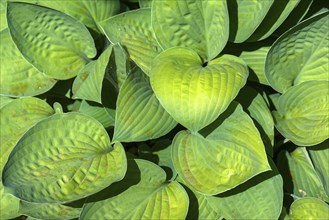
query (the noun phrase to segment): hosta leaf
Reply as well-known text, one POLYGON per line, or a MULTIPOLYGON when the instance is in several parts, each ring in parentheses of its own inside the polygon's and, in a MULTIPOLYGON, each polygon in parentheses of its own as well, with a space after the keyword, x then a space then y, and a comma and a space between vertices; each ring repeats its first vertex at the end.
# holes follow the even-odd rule
POLYGON ((166 182, 166 174, 160 167, 148 161, 136 159, 138 160, 128 160, 128 169, 125 178, 120 182, 114 184, 109 187, 107 192, 102 192, 102 196, 106 197, 93 203, 93 197, 91 197, 91 201, 86 203, 80 216, 80 220, 89 219, 185 219, 188 208, 188 197, 186 192, 182 186, 176 181, 166 182))
POLYGON ((112 126, 114 126, 115 118, 115 110, 98 105, 93 105, 88 103, 87 101, 83 100, 81 103, 81 104, 78 111, 84 114, 94 118, 98 121, 106 128, 112 126))
MULTIPOLYGON (((297 148, 290 154, 287 152, 279 154, 279 158, 281 167, 281 173, 289 172, 291 176, 291 179, 293 183, 293 194, 299 197, 316 197, 325 201, 329 201, 329 199, 325 192, 324 187, 316 171, 315 170, 310 158, 305 148, 301 147, 297 148), (286 160, 288 165, 284 166, 286 160)), ((288 178, 285 179, 288 181, 288 178)), ((288 186, 285 187, 288 188, 288 186)))
POLYGON ((19 208, 20 213, 21 213, 27 216, 32 217, 39 219, 57 220, 61 220, 77 218, 80 214, 82 209, 59 204, 50 204, 42 203, 44 204, 36 203, 32 203, 24 201, 20 201, 19 208))
POLYGON ((329 217, 329 206, 324 202, 319 199, 310 197, 309 198, 305 198, 299 199, 293 202, 291 205, 289 214, 292 220, 296 220, 315 219, 328 219, 329 217))
POLYGON ((153 92, 148 78, 141 70, 136 68, 128 77, 120 89, 120 90, 117 102, 116 116, 114 134, 113 140, 116 141, 126 142, 147 140, 156 138, 164 135, 174 128, 177 123, 166 111, 160 104, 153 92))
POLYGON ((8 193, 6 193, 3 186, 1 180, 0 182, 0 219, 10 219, 15 218, 20 216, 21 214, 19 210, 19 206, 20 200, 12 195, 8 193))
POLYGON ((155 38, 153 30, 151 24, 151 9, 139 9, 137 10, 129 11, 115 16, 100 23, 100 24, 103 29, 103 31, 112 43, 119 43, 126 49, 128 53, 130 58, 147 74, 150 72, 151 64, 155 56, 159 54, 162 50, 158 44, 155 38))
POLYGON ((15 99, 10 98, 12 97, 4 96, 0 95, 0 109, 14 100, 15 99))
POLYGON ((211 206, 216 210, 221 210, 224 217, 229 220, 230 219, 278 219, 282 209, 283 197, 283 191, 282 187, 283 183, 282 178, 276 171, 270 171, 257 176, 240 186, 228 192, 215 196, 208 196, 208 200, 211 206))
POLYGON ((6 28, 7 28, 6 10, 6 3, 7 5, 6 1, 0 1, 0 31, 1 31, 6 28))
POLYGON ((306 81, 317 80, 329 80, 329 68, 328 64, 329 54, 329 26, 327 22, 329 18, 329 12, 318 15, 304 21, 293 28, 281 36, 273 45, 268 53, 265 67, 265 71, 267 79, 273 88, 281 93, 286 91, 291 86, 300 84, 306 81))
POLYGON ((227 4, 226 1, 211 1, 189 0, 172 0, 170 1, 153 1, 152 8, 152 24, 158 41, 163 48, 166 49, 179 46, 186 47, 196 51, 203 59, 209 61, 218 55, 223 49, 227 42, 229 34, 229 24, 227 4))
POLYGON ((270 169, 266 156, 265 150, 258 132, 252 121, 247 114, 243 111, 241 106, 233 103, 224 115, 220 125, 205 138, 197 133, 191 133, 188 131, 182 131, 177 134, 173 140, 172 155, 174 165, 178 173, 183 180, 191 189, 206 194, 213 195, 224 192, 237 186, 258 174, 270 169))
POLYGON ((152 1, 154 0, 139 0, 139 6, 142 8, 150 8, 152 5, 152 1))
POLYGON ((326 194, 329 198, 329 175, 328 177, 329 169, 329 165, 328 161, 329 155, 329 139, 327 139, 327 140, 320 144, 314 147, 308 149, 309 154, 311 158, 315 169, 317 173, 320 178, 326 192, 326 194))
POLYGON ((242 0, 235 1, 228 1, 228 5, 230 20, 230 33, 229 40, 236 43, 240 43, 246 41, 258 27, 265 17, 274 1, 275 0, 258 1, 260 0, 250 0, 246 1, 242 0))
POLYGON ((251 36, 248 40, 249 41, 257 41, 262 40, 268 37, 280 26, 293 10, 300 2, 301 0, 276 1, 274 0, 274 1, 270 9, 267 13, 265 17, 254 33, 251 36))
POLYGON ((12 40, 8 29, 6 28, 0 32, 0 40, 1 44, 0 49, 1 64, 0 68, 0 93, 2 94, 14 96, 29 96, 38 95, 47 91, 56 83, 56 80, 50 78, 40 72, 36 69, 28 62, 25 59, 21 54, 12 40))
POLYGON ((270 147, 274 145, 274 123, 272 115, 269 108, 268 100, 264 98, 264 94, 262 94, 256 90, 249 86, 245 86, 240 92, 236 99, 237 101, 241 103, 243 107, 253 120, 257 128, 260 133, 265 146, 270 146, 270 147))
POLYGON ((328 115, 329 107, 329 81, 309 81, 290 88, 279 98, 278 102, 277 111, 274 112, 275 126, 283 136, 290 140, 295 144, 299 146, 311 146, 320 143, 329 137, 329 113, 328 115))
POLYGON ((270 48, 270 46, 260 46, 262 47, 257 47, 252 49, 252 50, 243 50, 239 57, 246 62, 251 71, 249 71, 249 76, 248 80, 255 81, 265 85, 269 85, 265 75, 265 60, 268 52, 270 48))
POLYGON ((102 88, 102 84, 104 77, 107 65, 108 65, 110 56, 112 51, 112 46, 109 46, 101 55, 96 61, 92 61, 82 68, 76 78, 73 84, 72 90, 74 99, 83 99, 100 103, 102 102, 101 98, 102 88))
POLYGON ((44 73, 48 76, 57 79, 68 79, 76 76, 81 68, 92 58, 96 55, 96 49, 92 38, 86 27, 71 17, 58 11, 31 4, 15 2, 9 2, 7 11, 8 25, 10 32, 17 47, 28 61, 40 71, 44 73))
POLYGON ((196 52, 187 48, 177 47, 165 51, 155 58, 152 67, 152 71, 150 79, 153 90, 162 105, 176 121, 193 131, 197 131, 208 125, 218 117, 228 106, 235 97, 241 88, 245 85, 248 74, 248 70, 243 61, 236 57, 229 55, 225 55, 209 62, 204 68, 200 58, 196 52))
POLYGON ((63 12, 75 18, 88 27, 89 27, 96 31, 99 31, 98 27, 98 23, 120 12, 120 0, 98 0, 94 1, 86 0, 76 0, 66 1, 65 4, 61 1, 39 0, 38 4, 52 8, 63 12))
POLYGON ((30 202, 47 203, 64 203, 82 198, 99 191, 112 183, 122 179, 126 171, 126 159, 123 147, 119 142, 112 147, 107 133, 100 123, 94 119, 83 115, 79 113, 71 113, 63 114, 58 113, 40 122, 24 134, 10 155, 3 172, 3 183, 7 188, 9 192, 22 199, 30 202))

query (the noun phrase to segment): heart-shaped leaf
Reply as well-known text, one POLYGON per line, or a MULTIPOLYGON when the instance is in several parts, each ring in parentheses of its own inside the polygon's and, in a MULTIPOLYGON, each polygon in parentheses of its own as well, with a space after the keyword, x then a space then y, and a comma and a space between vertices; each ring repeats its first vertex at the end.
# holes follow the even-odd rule
POLYGON ((57 79, 68 79, 76 76, 81 68, 92 58, 96 55, 96 50, 93 39, 85 26, 70 16, 55 10, 31 4, 15 2, 9 2, 7 12, 8 26, 12 37, 17 47, 28 61, 40 71, 44 73, 48 76, 57 79))
POLYGON ((260 0, 247 0, 249 1, 241 0, 237 0, 235 1, 228 1, 228 5, 230 20, 230 27, 229 34, 230 32, 229 40, 236 43, 240 43, 246 41, 254 32, 261 23, 265 17, 274 1, 275 0, 258 1, 260 0))
POLYGON ((152 66, 152 70, 150 78, 151 84, 155 94, 162 105, 176 121, 193 131, 197 131, 208 125, 216 119, 228 106, 238 93, 241 88, 245 85, 248 74, 247 66, 239 58, 229 55, 225 55, 209 62, 204 68, 200 58, 197 53, 192 50, 185 48, 179 47, 166 50, 155 58, 152 66))
POLYGON ((278 99, 278 103, 277 110, 273 114, 275 121, 275 126, 283 136, 290 140, 295 144, 299 146, 310 146, 318 144, 329 138, 329 113, 328 115, 329 107, 329 81, 309 81, 290 88, 278 99))
POLYGON ((307 198, 304 198, 298 199, 291 204, 289 213, 290 217, 294 220, 317 219, 328 219, 329 217, 329 205, 319 199, 311 197, 307 198))
POLYGON ((0 93, 2 94, 14 96, 29 96, 38 95, 45 92, 49 90, 53 87, 57 80, 52 79, 40 72, 29 63, 22 55, 12 40, 8 29, 6 28, 0 32, 0 43, 1 41, 0 52, 1 61, 0 70, 0 93))
POLYGON ((147 74, 149 74, 151 66, 152 61, 156 55, 158 55, 162 50, 155 38, 151 23, 151 9, 141 9, 129 11, 112 17, 112 18, 102 21, 100 24, 104 32, 109 40, 113 43, 120 43, 126 48, 130 58, 147 74))
POLYGON ((173 141, 172 157, 174 165, 179 175, 190 188, 204 194, 213 195, 224 192, 237 186, 258 174, 270 169, 266 156, 265 149, 258 132, 252 121, 247 114, 243 111, 241 106, 233 102, 229 109, 215 122, 216 129, 211 132, 206 138, 197 133, 191 133, 188 131, 182 131, 177 134, 173 141))
POLYGON ((24 134, 11 153, 4 169, 3 176, 3 184, 11 193, 19 198, 30 202, 47 203, 63 203, 79 199, 85 197, 101 190, 110 184, 122 179, 126 171, 126 158, 123 147, 119 142, 112 147, 107 132, 99 122, 92 118, 83 115, 79 113, 68 113, 66 114, 58 113, 40 122, 24 134))
POLYGON ((152 24, 158 41, 163 48, 166 49, 179 46, 189 48, 196 51, 203 59, 209 61, 218 55, 223 49, 227 42, 229 34, 229 21, 227 5, 226 1, 211 1, 189 0, 171 0, 169 1, 153 1, 152 8, 152 24))
POLYGON ((73 96, 72 98, 77 99, 83 99, 100 103, 102 102, 101 98, 102 89, 102 85, 107 65, 108 65, 111 53, 112 53, 112 46, 109 46, 100 56, 96 61, 92 61, 82 68, 77 76, 74 81, 72 88, 73 96))
POLYGON ((280 152, 279 157, 279 164, 280 172, 284 175, 286 175, 286 172, 289 172, 289 177, 285 176, 287 181, 285 184, 285 186, 288 190, 290 184, 292 184, 287 180, 291 179, 293 184, 293 190, 294 191, 290 192, 299 197, 316 197, 325 201, 329 202, 329 199, 325 192, 324 187, 322 183, 320 178, 315 170, 311 160, 305 148, 299 147, 289 154, 288 152, 284 151, 280 152))
POLYGON ((291 86, 300 84, 306 81, 317 80, 329 80, 329 67, 328 63, 329 55, 329 44, 327 43, 329 40, 329 26, 327 22, 329 18, 329 11, 315 16, 299 24, 281 36, 273 45, 268 53, 265 68, 265 73, 268 81, 273 88, 279 92, 283 93, 291 86))
POLYGON ((93 197, 90 198, 91 201, 86 203, 80 216, 80 220, 95 219, 185 219, 187 212, 189 203, 187 194, 183 187, 176 181, 166 182, 166 174, 160 167, 148 161, 136 159, 137 160, 128 160, 128 169, 125 178, 121 181, 110 186, 107 191, 101 192, 101 197, 97 199, 99 201, 93 202, 93 197))
POLYGON ((148 78, 140 69, 136 68, 128 77, 120 89, 117 101, 116 117, 115 122, 115 127, 113 141, 129 142, 132 141, 140 141, 152 139, 165 135, 177 125, 177 123, 166 111, 160 104, 158 100, 155 96, 152 89, 148 78))

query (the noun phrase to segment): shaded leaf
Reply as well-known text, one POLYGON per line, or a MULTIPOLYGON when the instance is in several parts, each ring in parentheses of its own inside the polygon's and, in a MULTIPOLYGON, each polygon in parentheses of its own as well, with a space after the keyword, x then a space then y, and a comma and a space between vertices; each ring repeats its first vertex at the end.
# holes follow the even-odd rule
POLYGON ((85 197, 99 191, 112 183, 122 179, 126 171, 126 159, 123 147, 119 142, 112 147, 107 133, 101 124, 94 119, 83 115, 79 113, 72 113, 62 114, 58 113, 40 122, 24 134, 10 155, 3 172, 3 183, 11 193, 20 198, 29 202, 48 203, 65 203, 85 197))
POLYGON ((162 105, 175 120, 192 131, 197 131, 208 125, 216 119, 228 106, 238 93, 241 88, 245 85, 248 74, 247 66, 239 58, 229 55, 225 55, 209 62, 207 66, 203 67, 202 61, 196 52, 187 48, 177 47, 165 51, 155 58, 152 67, 152 71, 150 79, 153 90, 162 105))
POLYGON ((48 76, 57 79, 68 79, 76 76, 81 68, 92 58, 96 55, 96 49, 92 38, 86 27, 71 17, 58 11, 31 4, 15 2, 10 2, 8 5, 7 17, 9 30, 17 47, 28 61, 40 71, 44 73, 48 76))
POLYGON ((150 8, 152 5, 152 0, 139 0, 139 4, 140 8, 150 8))
POLYGON ((166 134, 176 126, 176 122, 166 111, 160 104, 158 100, 155 96, 152 89, 148 78, 141 70, 136 68, 128 77, 120 89, 117 104, 115 126, 113 141, 117 141, 126 142, 147 140, 157 138, 166 134))
POLYGON ((298 85, 304 82, 314 80, 329 80, 329 66, 327 65, 329 57, 329 47, 328 43, 329 39, 329 26, 327 23, 329 16, 329 12, 326 13, 322 13, 304 21, 282 35, 273 45, 267 55, 265 67, 265 73, 268 81, 273 88, 279 92, 283 93, 289 88, 294 85, 298 85))
POLYGON ((152 24, 159 44, 165 49, 180 46, 188 48, 197 52, 204 60, 209 61, 216 57, 223 49, 228 39, 229 31, 229 26, 228 11, 226 1, 210 1, 188 0, 173 0, 169 1, 154 1, 152 5, 152 24))

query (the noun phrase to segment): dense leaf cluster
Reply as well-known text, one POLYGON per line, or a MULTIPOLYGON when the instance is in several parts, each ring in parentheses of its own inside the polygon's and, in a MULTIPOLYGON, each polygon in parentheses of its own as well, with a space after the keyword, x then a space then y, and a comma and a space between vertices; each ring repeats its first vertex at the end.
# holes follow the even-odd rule
POLYGON ((259 219, 329 219, 329 22, 328 6, 324 1, 310 0, 234 0, 68 0, 64 1, 54 0, 3 0, 0 4, 0 55, 1 59, 0 86, 0 146, 1 152, 0 219, 9 219, 24 216, 30 219, 259 219))

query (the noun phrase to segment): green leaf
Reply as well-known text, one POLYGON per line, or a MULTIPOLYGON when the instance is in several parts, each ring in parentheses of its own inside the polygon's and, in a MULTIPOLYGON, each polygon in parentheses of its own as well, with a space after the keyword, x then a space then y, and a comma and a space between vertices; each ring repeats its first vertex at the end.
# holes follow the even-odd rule
POLYGON ((67 220, 79 217, 80 214, 82 209, 80 208, 76 208, 64 205, 58 204, 36 203, 32 203, 24 201, 20 201, 19 208, 20 213, 21 213, 27 216, 32 217, 39 219, 58 220, 67 220))
POLYGON ((152 61, 156 55, 158 55, 162 50, 155 38, 153 30, 151 24, 151 9, 137 9, 120 14, 115 16, 100 23, 101 26, 108 39, 114 44, 119 43, 126 49, 129 55, 129 58, 133 60, 146 74, 149 74, 151 66, 152 61))
POLYGON ((290 210, 289 214, 292 219, 293 220, 317 219, 328 219, 329 217, 329 206, 324 202, 316 198, 308 197, 310 198, 305 198, 299 199, 293 202, 290 208, 290 210))
POLYGON ((302 0, 290 0, 286 1, 274 1, 270 9, 267 13, 265 17, 254 33, 251 36, 248 40, 249 41, 259 41, 264 39, 270 36, 287 18, 293 10, 301 1, 302 0))
POLYGON ((7 2, 5 1, 0 1, 0 31, 1 31, 6 28, 7 28, 7 23, 6 12, 7 2))
POLYGON ((96 55, 96 50, 93 39, 85 26, 71 17, 58 11, 31 4, 13 2, 9 2, 7 12, 8 25, 10 32, 17 47, 28 61, 40 71, 52 78, 59 79, 68 79, 76 76, 81 68, 92 58, 96 55))
POLYGON ((0 43, 1 41, 0 52, 1 61, 0 70, 0 93, 2 94, 14 96, 29 96, 38 95, 43 93, 49 90, 53 87, 56 82, 56 80, 48 77, 36 69, 28 62, 24 58, 12 40, 8 29, 6 28, 0 32, 0 43))
POLYGON ((175 120, 192 131, 197 131, 208 125, 216 119, 228 106, 238 93, 241 88, 245 85, 248 74, 248 70, 243 61, 236 57, 229 55, 225 55, 209 62, 204 68, 200 58, 197 53, 189 49, 181 47, 177 47, 165 51, 155 58, 152 67, 152 71, 150 79, 153 90, 162 105, 175 120))
POLYGON ((38 0, 38 4, 58 10, 67 14, 75 18, 88 27, 96 31, 99 31, 98 27, 98 23, 120 12, 120 0, 99 0, 95 1, 85 0, 76 0, 66 1, 65 4, 61 1, 38 0))
POLYGON ((102 89, 102 85, 105 74, 106 68, 109 62, 110 56, 112 52, 112 46, 109 46, 100 56, 96 61, 92 61, 82 68, 77 76, 74 81, 72 88, 73 95, 72 99, 83 99, 100 103, 102 103, 101 97, 102 89))
POLYGON ((80 220, 89 219, 185 219, 188 208, 188 197, 186 192, 182 186, 176 181, 166 182, 166 174, 160 167, 148 161, 135 159, 137 160, 128 160, 128 169, 125 178, 120 182, 111 185, 108 190, 101 193, 102 198, 95 198, 91 197, 89 202, 84 205, 83 210, 80 216, 80 220))
POLYGON ((220 210, 225 219, 278 219, 282 210, 283 196, 283 191, 282 187, 283 183, 282 178, 276 171, 272 171, 263 173, 255 177, 247 182, 228 192, 214 196, 208 196, 208 200, 211 206, 216 210, 220 210))
POLYGON ((275 90, 282 93, 292 86, 300 84, 307 81, 316 80, 329 80, 329 68, 328 64, 329 54, 329 26, 327 22, 329 17, 329 12, 325 13, 322 13, 304 21, 282 35, 273 45, 268 53, 265 66, 265 73, 268 81, 275 90))
POLYGON ((272 149, 274 143, 274 123, 272 115, 269 108, 269 104, 266 98, 266 94, 261 93, 249 86, 245 86, 240 92, 236 99, 243 107, 247 113, 249 113, 261 135, 264 145, 272 149))
POLYGON ((248 80, 255 81, 265 85, 269 85, 265 75, 265 60, 268 52, 270 48, 270 46, 261 46, 259 47, 254 48, 251 50, 246 50, 242 51, 239 57, 246 62, 251 71, 249 71, 249 76, 248 80))
POLYGON ((309 81, 290 88, 279 98, 278 102, 277 111, 273 111, 273 115, 275 120, 275 126, 284 137, 290 140, 295 144, 299 146, 310 146, 321 143, 329 137, 329 117, 328 113, 329 109, 329 81, 309 81))
MULTIPOLYGON (((285 151, 279 154, 279 159, 281 167, 281 173, 290 172, 291 178, 293 185, 293 189, 292 193, 300 197, 316 197, 323 200, 328 202, 329 199, 325 192, 324 187, 316 171, 315 170, 311 160, 305 148, 301 147, 295 149, 292 153, 285 152, 285 151)), ((288 178, 285 179, 288 181, 288 178)))
POLYGON ((160 104, 153 92, 148 78, 141 70, 136 68, 128 77, 120 89, 117 101, 116 116, 113 141, 129 142, 134 141, 142 141, 157 138, 166 134, 178 124, 166 111, 160 104))
POLYGON ((11 97, 0 95, 0 109, 14 100, 14 99, 11 98, 11 97))
POLYGON ((328 177, 329 169, 329 165, 328 161, 329 155, 329 139, 327 139, 327 140, 318 145, 308 149, 309 154, 312 160, 314 167, 315 170, 320 178, 326 192, 326 194, 329 198, 329 175, 328 177))
POLYGON ((84 100, 81 103, 81 104, 78 111, 84 114, 96 119, 98 121, 106 128, 112 126, 114 126, 115 118, 115 110, 99 105, 93 105, 84 100))
POLYGON ((228 1, 228 5, 230 20, 230 32, 229 40, 236 43, 240 43, 245 41, 254 33, 257 28, 261 23, 270 9, 271 5, 273 4, 274 0, 259 1, 260 0, 247 0, 249 1, 241 0, 237 0, 235 1, 228 1))
POLYGON ((210 1, 188 0, 172 0, 170 1, 153 1, 152 8, 152 24, 158 41, 163 48, 166 49, 179 46, 189 48, 197 52, 204 60, 209 61, 216 57, 223 49, 227 42, 229 34, 229 21, 227 5, 226 1, 210 1))
POLYGON ((192 190, 200 192, 204 194, 213 195, 227 191, 237 186, 258 174, 270 169, 266 156, 265 150, 258 132, 252 121, 247 114, 243 111, 241 106, 234 103, 229 108, 215 123, 216 129, 211 132, 206 138, 197 133, 191 133, 188 131, 181 131, 175 137, 172 144, 172 156, 174 165, 178 173, 183 180, 192 190))
POLYGON ((139 0, 139 4, 140 8, 150 8, 152 5, 152 0, 139 0))
POLYGON ((21 214, 19 211, 19 206, 20 200, 12 195, 8 193, 5 192, 2 182, 0 180, 0 219, 10 219, 15 218, 20 216, 21 214))
POLYGON ((123 147, 119 142, 112 147, 107 132, 99 122, 92 118, 83 115, 79 113, 74 113, 60 114, 58 113, 40 122, 27 131, 17 144, 12 152, 4 169, 3 176, 3 183, 7 190, 17 197, 30 202, 45 203, 65 203, 85 197, 101 190, 110 184, 122 179, 126 171, 126 159, 123 147))

